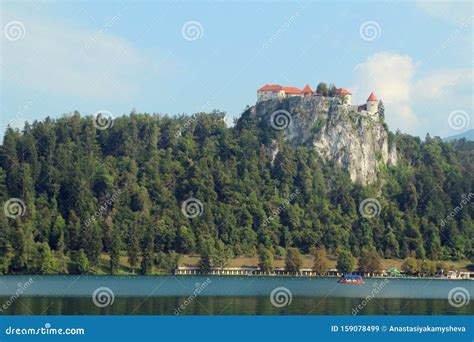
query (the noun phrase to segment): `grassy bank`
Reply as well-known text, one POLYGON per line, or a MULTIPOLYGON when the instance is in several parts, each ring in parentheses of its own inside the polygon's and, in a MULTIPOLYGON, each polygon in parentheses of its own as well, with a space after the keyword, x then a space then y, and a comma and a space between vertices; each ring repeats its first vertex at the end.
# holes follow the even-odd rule
MULTIPOLYGON (((258 266, 258 257, 240 256, 231 260, 228 267, 258 266)), ((467 271, 470 264, 471 264, 469 260, 462 260, 458 261, 443 261, 446 265, 446 270, 467 271)), ((200 258, 198 255, 182 255, 180 259, 179 266, 198 266, 200 258)), ((128 262, 128 258, 124 255, 120 257, 120 265, 117 275, 133 275, 132 271, 128 262)), ((100 264, 99 268, 95 274, 110 274, 109 269, 109 263, 110 259, 108 255, 103 254, 100 259, 100 264)), ((401 259, 381 259, 382 269, 386 269, 393 267, 400 269, 403 262, 401 259)), ((312 268, 313 260, 312 256, 308 255, 303 255, 303 268, 312 268)), ((274 258, 274 267, 285 267, 285 262, 284 258, 274 258)), ((327 260, 329 268, 336 268, 336 258, 329 257, 327 260)), ((169 272, 155 268, 153 274, 158 275, 169 274, 169 272)), ((135 270, 135 274, 139 274, 139 270, 135 270)))

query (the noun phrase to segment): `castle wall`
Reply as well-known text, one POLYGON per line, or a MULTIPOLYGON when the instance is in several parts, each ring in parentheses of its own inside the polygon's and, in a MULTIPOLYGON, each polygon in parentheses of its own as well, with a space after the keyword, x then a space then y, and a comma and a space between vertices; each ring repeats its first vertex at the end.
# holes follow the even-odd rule
POLYGON ((367 104, 367 110, 370 114, 374 114, 378 112, 378 101, 368 101, 367 104))

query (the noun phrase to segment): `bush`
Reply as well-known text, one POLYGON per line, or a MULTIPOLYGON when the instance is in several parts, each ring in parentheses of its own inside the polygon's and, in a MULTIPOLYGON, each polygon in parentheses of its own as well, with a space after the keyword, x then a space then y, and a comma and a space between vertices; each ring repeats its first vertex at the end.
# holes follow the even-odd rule
POLYGON ((405 259, 401 266, 401 270, 405 273, 406 273, 410 275, 415 275, 419 273, 420 271, 420 265, 418 261, 418 260, 413 257, 409 257, 405 259))

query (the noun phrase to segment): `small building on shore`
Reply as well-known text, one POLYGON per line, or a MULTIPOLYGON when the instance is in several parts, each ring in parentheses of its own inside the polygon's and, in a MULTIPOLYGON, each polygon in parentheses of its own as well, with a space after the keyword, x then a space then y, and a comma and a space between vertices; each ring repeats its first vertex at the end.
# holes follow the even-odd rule
MULTIPOLYGON (((340 277, 344 274, 333 267, 323 274, 319 274, 310 268, 301 268, 298 273, 289 272, 283 267, 275 267, 273 272, 262 272, 258 266, 243 266, 240 267, 212 268, 211 272, 206 274, 211 275, 234 276, 250 276, 254 275, 261 276, 301 276, 308 277, 319 276, 340 277)), ((392 278, 405 277, 407 276, 399 272, 394 273, 392 268, 369 273, 367 272, 355 271, 351 273, 365 277, 387 277, 392 278)), ((474 280, 474 272, 459 272, 451 271, 444 275, 433 276, 434 278, 449 279, 470 279, 474 280)), ((199 275, 203 274, 198 266, 180 266, 175 269, 174 275, 199 275)))

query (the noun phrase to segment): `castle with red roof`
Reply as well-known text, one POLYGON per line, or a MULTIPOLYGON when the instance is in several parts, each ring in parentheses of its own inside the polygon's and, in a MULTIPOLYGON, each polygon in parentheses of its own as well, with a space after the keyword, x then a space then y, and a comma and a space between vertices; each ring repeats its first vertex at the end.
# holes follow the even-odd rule
MULTIPOLYGON (((257 90, 257 102, 273 99, 282 99, 292 97, 302 97, 321 96, 323 95, 316 92, 318 91, 313 91, 308 84, 301 90, 300 88, 277 85, 270 85, 268 84, 257 90)), ((378 104, 379 102, 373 91, 369 96, 365 104, 361 105, 352 105, 352 93, 346 89, 342 88, 336 89, 336 96, 342 105, 351 106, 354 111, 371 116, 375 116, 378 111, 378 104)))

